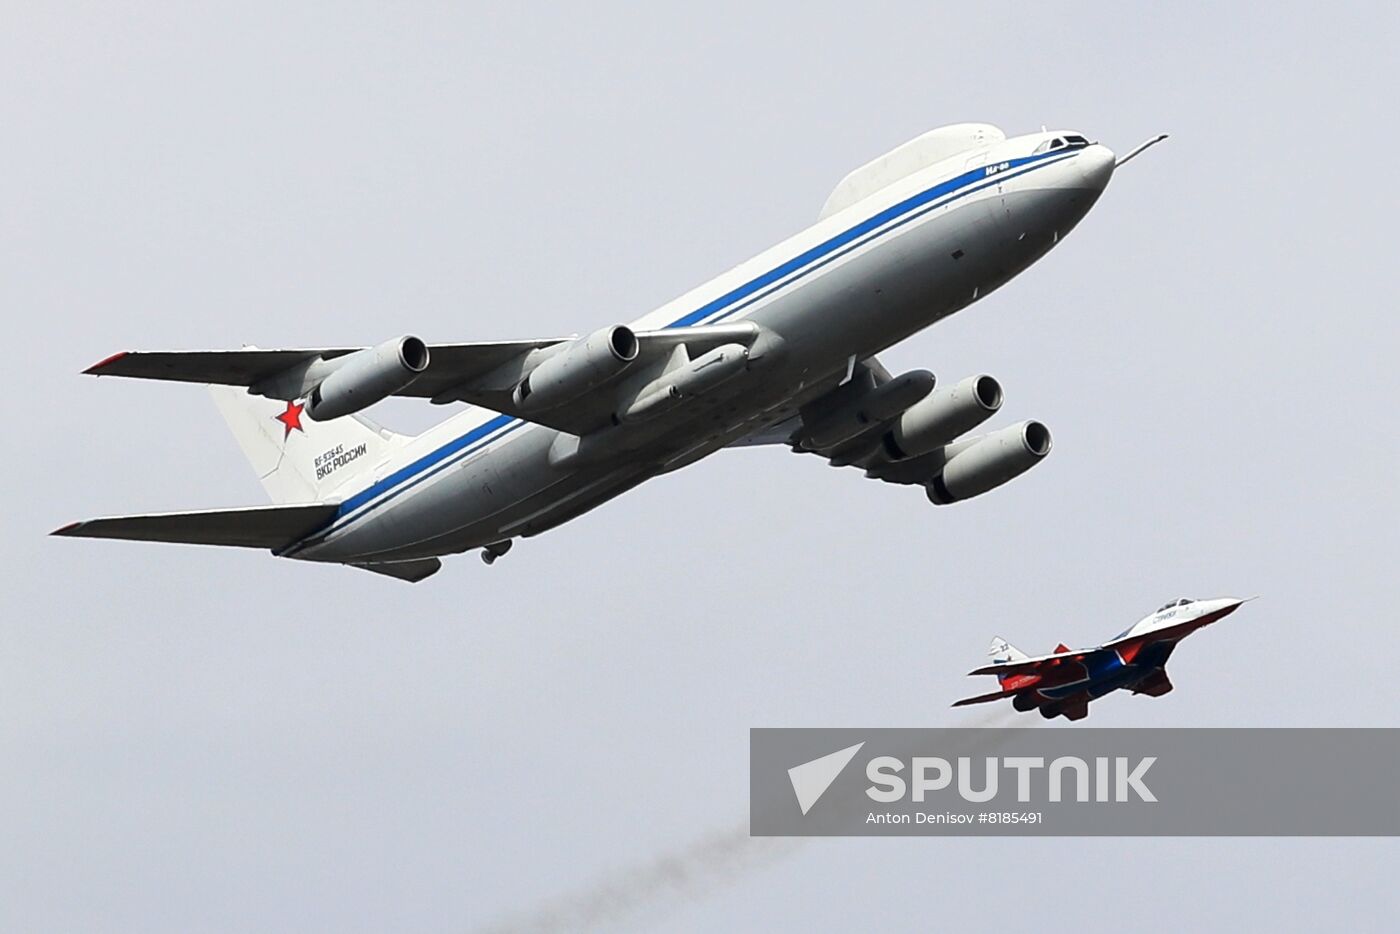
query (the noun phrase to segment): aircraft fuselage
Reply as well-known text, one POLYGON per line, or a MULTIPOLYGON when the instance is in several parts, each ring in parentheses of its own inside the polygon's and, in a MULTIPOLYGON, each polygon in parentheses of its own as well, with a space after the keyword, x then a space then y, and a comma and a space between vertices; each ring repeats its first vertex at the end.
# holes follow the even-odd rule
POLYGON ((651 477, 687 464, 796 412, 797 408, 840 383, 852 359, 864 359, 988 295, 1040 258, 1079 222, 1100 195, 1113 171, 1114 155, 1102 145, 1035 153, 1051 133, 1007 139, 943 159, 876 192, 634 322, 636 331, 678 328, 750 320, 776 336, 778 352, 691 406, 618 457, 575 464, 550 456, 564 439, 557 430, 472 406, 417 438, 352 488, 335 491, 341 502, 336 518, 323 531, 283 551, 286 556, 321 561, 390 561, 450 554, 538 533, 577 516, 651 477))

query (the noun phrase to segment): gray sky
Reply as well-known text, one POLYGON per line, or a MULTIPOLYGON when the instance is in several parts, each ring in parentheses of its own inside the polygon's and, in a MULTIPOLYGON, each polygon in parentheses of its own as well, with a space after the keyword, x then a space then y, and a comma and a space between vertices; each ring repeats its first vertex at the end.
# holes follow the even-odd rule
MULTIPOLYGON (((1397 907, 1394 840, 845 840, 752 852, 702 885, 654 882, 657 859, 685 860, 745 819, 749 727, 970 725, 983 716, 946 707, 978 685, 963 677, 996 632, 1031 652, 1103 639, 1173 596, 1265 595, 1176 654, 1168 698, 1112 698, 1093 707, 1092 726, 1393 726, 1397 718, 1397 310, 1394 5, 1174 6, 705 3, 678 10, 593 3, 581 14, 428 4, 5 5, 0 38, 0 298, 13 349, 3 410, 10 427, 0 665, 0 930, 468 930, 509 919, 577 921, 579 904, 621 925, 671 929, 1004 928, 1008 914, 1076 932, 1128 910, 1141 931, 1224 925, 1377 928, 1397 907), (1038 416, 1055 432, 1054 456, 1005 490, 950 508, 777 449, 727 452, 646 486, 488 567, 467 555, 421 586, 249 552, 45 539, 50 528, 87 515, 262 503, 262 491, 198 388, 89 380, 77 371, 114 350, 372 342, 408 330, 441 341, 551 336, 631 319, 807 225, 847 170, 933 126, 971 119, 1023 133, 1044 125, 1078 127, 1121 151, 1162 129, 1174 138, 1125 170, 1069 241, 998 294, 883 355, 893 370, 929 366, 945 380, 990 371, 1009 391, 1002 423, 1038 416), (597 909, 597 886, 659 891, 597 909)), ((414 431, 443 413, 391 402, 375 415, 414 431)))

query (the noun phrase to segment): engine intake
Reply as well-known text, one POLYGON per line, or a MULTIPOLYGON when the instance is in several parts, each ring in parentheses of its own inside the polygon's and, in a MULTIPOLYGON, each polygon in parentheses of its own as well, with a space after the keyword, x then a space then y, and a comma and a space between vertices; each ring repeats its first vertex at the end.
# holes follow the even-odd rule
POLYGON ((542 411, 574 400, 616 377, 639 356, 639 343, 634 332, 625 325, 616 325, 568 343, 529 372, 516 387, 512 398, 517 406, 526 411, 542 411))
POLYGON ((429 366, 429 350, 422 340, 414 336, 407 335, 327 362, 326 366, 333 367, 333 371, 311 390, 305 412, 312 420, 325 421, 355 413, 407 387, 429 366))
POLYGON ((894 462, 927 454, 950 443, 989 418, 1000 409, 1004 396, 999 382, 987 374, 967 378, 950 387, 937 389, 903 412, 884 436, 883 444, 886 455, 894 462))
POLYGON ((1004 484, 1039 463, 1051 451, 1052 441, 1049 430, 1039 421, 1029 420, 979 437, 964 440, 948 447, 948 456, 941 471, 927 483, 927 496, 933 504, 944 505, 974 497, 1004 484))

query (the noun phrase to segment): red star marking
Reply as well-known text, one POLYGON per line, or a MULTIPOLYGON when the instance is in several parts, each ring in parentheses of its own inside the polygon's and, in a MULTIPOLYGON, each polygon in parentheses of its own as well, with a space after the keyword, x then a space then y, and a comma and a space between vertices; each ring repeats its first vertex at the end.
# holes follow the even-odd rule
POLYGON ((281 422, 284 428, 284 442, 288 437, 293 429, 304 433, 304 429, 301 423, 301 415, 306 405, 289 400, 285 411, 274 416, 275 420, 281 422))

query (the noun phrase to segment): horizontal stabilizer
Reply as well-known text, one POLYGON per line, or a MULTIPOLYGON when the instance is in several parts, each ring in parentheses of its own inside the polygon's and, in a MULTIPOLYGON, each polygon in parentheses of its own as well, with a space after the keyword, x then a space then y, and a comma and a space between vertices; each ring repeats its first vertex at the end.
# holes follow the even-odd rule
POLYGON ((164 513, 100 518, 73 523, 51 533, 58 536, 280 549, 297 541, 320 528, 334 517, 338 507, 332 503, 309 503, 174 513, 164 513))
POLYGON ((951 704, 955 707, 989 702, 1013 697, 1018 692, 1012 691, 1008 692, 1004 691, 998 691, 972 697, 961 699, 951 704))

